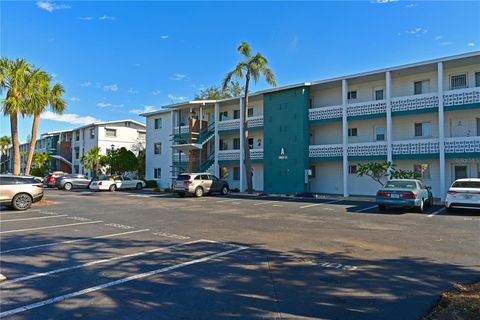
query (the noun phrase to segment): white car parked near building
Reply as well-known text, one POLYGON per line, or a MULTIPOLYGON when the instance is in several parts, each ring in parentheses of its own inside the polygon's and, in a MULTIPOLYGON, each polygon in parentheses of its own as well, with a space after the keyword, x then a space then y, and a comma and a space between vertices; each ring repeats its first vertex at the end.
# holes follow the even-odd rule
POLYGON ((469 179, 459 179, 455 181, 449 189, 446 198, 445 205, 448 211, 449 211, 455 208, 470 209, 476 209, 480 210, 480 178, 471 178, 469 179))
POLYGON ((92 181, 89 187, 92 190, 105 190, 114 191, 122 189, 135 189, 139 190, 145 187, 146 185, 144 181, 130 178, 125 176, 101 176, 100 178, 92 181))

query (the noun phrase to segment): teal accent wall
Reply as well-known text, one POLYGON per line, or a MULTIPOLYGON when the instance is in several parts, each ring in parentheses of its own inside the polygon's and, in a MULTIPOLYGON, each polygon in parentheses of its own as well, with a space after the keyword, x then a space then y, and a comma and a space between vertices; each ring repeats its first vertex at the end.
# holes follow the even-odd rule
POLYGON ((387 160, 387 156, 385 155, 375 155, 373 156, 349 156, 348 159, 350 161, 356 160, 359 161, 380 160, 386 161, 387 160))
POLYGON ((352 116, 348 117, 347 121, 356 120, 367 120, 379 118, 384 118, 386 117, 386 113, 378 113, 374 114, 362 115, 356 116, 352 116))
POLYGON ((319 125, 327 123, 336 122, 342 122, 342 118, 330 118, 326 119, 316 120, 311 120, 310 123, 310 125, 319 125))
POLYGON ((480 158, 480 152, 474 152, 470 153, 446 153, 445 156, 447 158, 480 158))
POLYGON ((437 159, 439 158, 439 154, 438 153, 436 154, 414 154, 396 155, 392 155, 393 160, 407 160, 426 159, 437 159))
POLYGON ((466 104, 460 105, 448 106, 444 108, 445 112, 460 110, 476 109, 480 108, 480 103, 473 103, 471 104, 466 104))
POLYGON ((308 87, 303 87, 264 94, 263 98, 264 108, 264 191, 270 193, 286 193, 291 194, 305 192, 307 186, 304 182, 304 171, 309 168, 308 148, 309 144, 309 125, 308 120, 309 100, 310 96, 308 87), (279 159, 282 147, 284 148, 286 159, 279 159))
POLYGON ((431 113, 439 112, 437 107, 433 107, 431 108, 420 109, 403 111, 392 112, 392 117, 397 116, 402 116, 418 114, 431 113))

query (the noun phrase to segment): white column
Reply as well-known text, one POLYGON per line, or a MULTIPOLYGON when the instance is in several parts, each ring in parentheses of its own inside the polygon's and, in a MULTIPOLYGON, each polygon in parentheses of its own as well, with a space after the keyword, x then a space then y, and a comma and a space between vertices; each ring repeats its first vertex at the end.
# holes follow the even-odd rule
POLYGON ((445 131, 444 110, 443 87, 443 63, 439 61, 438 66, 438 82, 438 111, 439 133, 439 156, 440 178, 440 197, 442 201, 445 200, 446 184, 445 175, 446 171, 445 156, 445 131))
POLYGON ((386 132, 387 152, 387 161, 392 162, 393 159, 392 154, 392 127, 391 104, 391 75, 390 71, 387 71, 385 77, 386 75, 386 92, 385 90, 386 95, 385 99, 386 101, 386 132))
POLYGON ((245 143, 243 134, 244 128, 244 109, 245 107, 243 98, 240 98, 240 151, 240 188, 239 188, 241 192, 245 191, 244 183, 245 185, 245 179, 244 156, 244 145, 245 143))
POLYGON ((348 124, 347 113, 348 95, 347 97, 348 91, 348 87, 347 80, 343 78, 342 83, 342 103, 343 107, 342 112, 342 130, 343 152, 343 194, 345 198, 349 195, 348 190, 348 124))
POLYGON ((215 124, 214 129, 214 171, 216 176, 220 178, 220 170, 218 161, 218 157, 220 146, 220 140, 218 132, 218 124, 220 116, 219 103, 215 103, 214 108, 214 120, 215 124))

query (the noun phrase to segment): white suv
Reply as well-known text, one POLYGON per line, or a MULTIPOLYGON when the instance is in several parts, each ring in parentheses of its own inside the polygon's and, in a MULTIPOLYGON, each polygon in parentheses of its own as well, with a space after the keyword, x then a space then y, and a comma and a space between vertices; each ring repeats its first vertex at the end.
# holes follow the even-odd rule
POLYGON ((467 179, 459 179, 454 182, 449 189, 446 197, 445 206, 448 212, 455 208, 470 209, 480 209, 480 178, 469 178, 467 179))
POLYGON ((192 194, 196 196, 196 197, 200 197, 208 193, 219 193, 225 196, 229 191, 229 187, 228 183, 224 180, 219 179, 215 176, 211 174, 207 173, 184 173, 178 175, 175 181, 174 187, 174 191, 181 197, 183 197, 187 194, 192 194))

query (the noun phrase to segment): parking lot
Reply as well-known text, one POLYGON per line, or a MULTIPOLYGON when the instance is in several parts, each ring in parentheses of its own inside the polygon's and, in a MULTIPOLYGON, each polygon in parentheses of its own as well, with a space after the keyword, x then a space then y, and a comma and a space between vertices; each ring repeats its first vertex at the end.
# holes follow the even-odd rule
POLYGON ((0 283, 1 297, 1 317, 12 319, 179 319, 264 318, 287 319, 416 319, 429 310, 443 288, 448 288, 455 282, 466 282, 480 279, 480 213, 469 212, 446 213, 441 206, 434 206, 422 214, 399 210, 388 214, 379 212, 372 202, 335 199, 304 199, 231 195, 225 197, 179 198, 173 195, 146 191, 118 192, 103 192, 46 190, 46 199, 56 203, 48 206, 35 206, 24 212, 9 211, 3 208, 0 214, 1 228, 1 271, 8 279, 0 283))

